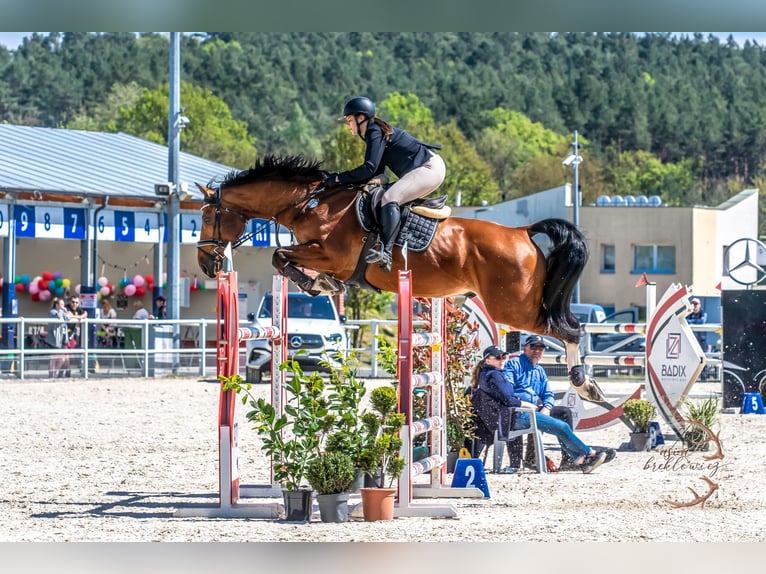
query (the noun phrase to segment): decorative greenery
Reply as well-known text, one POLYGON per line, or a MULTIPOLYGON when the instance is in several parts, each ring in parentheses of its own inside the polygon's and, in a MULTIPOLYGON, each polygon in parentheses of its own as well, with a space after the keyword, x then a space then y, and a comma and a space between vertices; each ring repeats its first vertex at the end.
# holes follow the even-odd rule
POLYGON ((635 428, 634 432, 645 433, 649 431, 649 424, 651 420, 655 415, 656 411, 656 407, 648 401, 643 399, 630 399, 623 404, 623 411, 626 417, 631 421, 635 428))
POLYGON ((370 400, 373 412, 366 411, 362 416, 362 420, 366 428, 367 440, 361 452, 360 460, 362 471, 366 474, 374 478, 378 487, 384 487, 387 477, 389 487, 404 468, 405 460, 399 455, 403 442, 398 435, 399 430, 404 424, 404 413, 396 413, 397 407, 397 394, 393 386, 383 386, 373 389, 370 395, 370 400))
POLYGON ((347 357, 337 356, 335 364, 323 360, 323 365, 328 369, 331 383, 329 387, 328 400, 328 409, 334 416, 334 423, 326 438, 326 450, 344 453, 351 457, 353 466, 360 467, 361 450, 366 440, 365 432, 366 428, 362 421, 362 404, 367 391, 364 382, 358 378, 356 369, 357 361, 354 353, 349 353, 347 357))
MULTIPOLYGON (((451 297, 445 300, 446 322, 446 352, 445 393, 447 416, 447 441, 449 449, 456 451, 465 446, 466 442, 474 437, 474 422, 470 402, 465 392, 466 386, 466 378, 471 372, 476 361, 479 350, 476 334, 478 327, 476 323, 468 321, 468 314, 455 304, 451 297)), ((413 353, 417 371, 430 370, 430 348, 418 348, 413 353)), ((414 414, 419 418, 425 416, 426 408, 425 403, 427 398, 426 394, 413 398, 414 414)), ((427 299, 418 299, 425 311, 417 318, 430 321, 430 306, 427 299)))
POLYGON ((383 335, 376 335, 375 339, 378 341, 377 354, 378 365, 386 372, 396 377, 397 372, 397 364, 398 354, 397 347, 393 344, 383 335))
MULTIPOLYGON (((688 399, 684 402, 682 415, 687 422, 694 421, 710 429, 717 421, 720 410, 719 405, 719 400, 712 396, 702 401, 693 401, 688 399)), ((704 430, 694 425, 687 425, 684 429, 682 438, 684 442, 690 450, 704 450, 708 448, 707 435, 704 430)))
POLYGON ((324 452, 309 462, 306 471, 306 478, 319 495, 341 493, 347 491, 353 483, 355 476, 354 464, 351 457, 341 452, 324 452))
POLYGON ((238 374, 231 377, 219 376, 225 390, 233 390, 242 395, 242 404, 249 404, 252 409, 246 413, 246 418, 261 437, 263 444, 262 449, 271 459, 275 479, 291 491, 303 486, 309 463, 320 455, 323 438, 334 428, 335 417, 330 411, 328 399, 324 395, 325 381, 317 372, 306 376, 296 360, 287 360, 279 368, 288 371, 291 375, 284 385, 286 396, 283 414, 279 416, 274 406, 262 398, 255 398, 251 391, 252 385, 248 383, 243 384, 243 380, 238 374))

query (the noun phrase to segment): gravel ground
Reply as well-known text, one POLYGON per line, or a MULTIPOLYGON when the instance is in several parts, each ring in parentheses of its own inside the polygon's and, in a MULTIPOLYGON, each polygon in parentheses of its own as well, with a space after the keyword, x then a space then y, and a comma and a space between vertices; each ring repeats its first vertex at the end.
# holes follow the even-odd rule
MULTIPOLYGON (((342 524, 322 524, 316 514, 307 525, 264 519, 181 518, 174 515, 178 508, 217 501, 217 448, 218 384, 213 380, 181 379, 124 379, 116 380, 13 381, 0 383, 0 418, 2 422, 0 476, 0 542, 215 542, 460 542, 763 542, 766 538, 766 492, 764 478, 766 416, 722 414, 720 432, 725 466, 714 471, 699 453, 691 453, 685 461, 698 468, 682 468, 675 456, 675 469, 660 468, 662 453, 627 451, 628 429, 620 424, 580 435, 591 445, 621 447, 616 459, 588 475, 568 471, 542 476, 528 470, 512 475, 487 474, 491 497, 426 501, 453 504, 459 513, 456 519, 399 518, 389 522, 367 523, 358 519, 342 524), (720 486, 703 507, 673 508, 666 500, 690 501, 693 490, 706 493, 705 474, 720 486)), ((243 483, 266 484, 268 475, 266 460, 257 449, 256 438, 243 419, 240 440, 243 483)), ((556 461, 559 457, 556 445, 546 435, 546 448, 556 461)), ((269 386, 256 387, 265 397, 269 386)), ((674 444, 667 435, 666 448, 674 444)))

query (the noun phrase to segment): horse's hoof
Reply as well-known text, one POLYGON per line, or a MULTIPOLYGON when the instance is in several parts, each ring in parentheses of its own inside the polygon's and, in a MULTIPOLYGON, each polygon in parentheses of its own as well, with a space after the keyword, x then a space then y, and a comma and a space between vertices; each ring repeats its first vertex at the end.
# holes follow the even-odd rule
POLYGON ((575 390, 582 399, 593 402, 605 402, 606 398, 599 386, 591 377, 587 377, 587 380, 582 385, 575 387, 575 390))
POLYGON ((584 368, 582 365, 576 365, 570 369, 569 376, 570 383, 575 387, 579 387, 584 384, 586 380, 586 376, 584 368))

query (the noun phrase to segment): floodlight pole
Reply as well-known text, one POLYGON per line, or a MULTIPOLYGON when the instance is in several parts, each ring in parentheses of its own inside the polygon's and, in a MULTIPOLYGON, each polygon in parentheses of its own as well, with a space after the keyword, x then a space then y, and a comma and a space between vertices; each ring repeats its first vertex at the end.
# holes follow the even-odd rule
MULTIPOLYGON (((574 193, 573 216, 573 225, 579 229, 579 215, 580 195, 578 167, 580 162, 578 146, 578 134, 577 130, 574 130, 573 152, 575 156, 575 159, 573 163, 574 181, 574 193)), ((580 289, 579 278, 573 291, 572 302, 575 303, 580 303, 580 289)))
MULTIPOLYGON (((170 32, 170 39, 168 140, 168 180, 172 185, 167 203, 168 216, 167 221, 167 285, 168 291, 167 304, 168 318, 174 320, 180 319, 180 227, 179 170, 180 138, 182 126, 178 119, 181 114, 180 105, 180 32, 170 32)), ((180 330, 178 324, 173 324, 173 348, 180 348, 180 330)), ((178 370, 178 355, 174 353, 172 372, 176 374, 178 370)), ((160 283, 162 278, 156 278, 160 283)))

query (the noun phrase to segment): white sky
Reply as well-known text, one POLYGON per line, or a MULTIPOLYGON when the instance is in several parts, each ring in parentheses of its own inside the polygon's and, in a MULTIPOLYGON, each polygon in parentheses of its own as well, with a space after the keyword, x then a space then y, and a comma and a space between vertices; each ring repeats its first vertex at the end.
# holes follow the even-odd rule
MULTIPOLYGON (((741 46, 747 39, 755 40, 761 46, 766 46, 766 32, 712 32, 712 34, 718 35, 723 41, 731 34, 741 46)), ((21 43, 23 38, 33 33, 29 32, 0 32, 0 43, 10 49, 16 49, 21 43)), ((680 32, 677 34, 693 34, 689 32, 680 32)), ((703 32, 704 36, 709 33, 703 32)))

